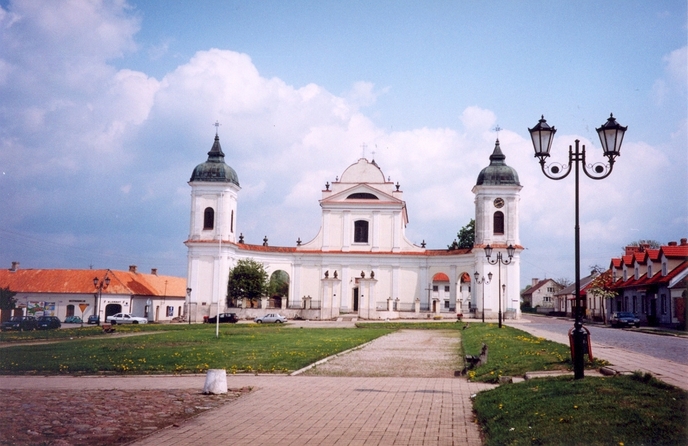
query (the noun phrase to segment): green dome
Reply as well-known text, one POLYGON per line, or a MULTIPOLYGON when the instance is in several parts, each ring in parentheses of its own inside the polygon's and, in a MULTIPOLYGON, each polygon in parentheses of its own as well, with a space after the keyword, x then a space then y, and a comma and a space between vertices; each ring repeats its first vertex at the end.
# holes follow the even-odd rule
POLYGON ((224 154, 221 148, 218 135, 216 134, 213 146, 209 152, 207 161, 196 166, 191 177, 190 182, 228 182, 239 186, 239 182, 237 174, 234 169, 227 165, 224 160, 224 154))
POLYGON ((490 158, 490 165, 482 170, 478 177, 476 185, 513 185, 520 186, 518 175, 514 169, 506 165, 504 161, 506 157, 501 151, 499 141, 497 138, 494 150, 490 158))

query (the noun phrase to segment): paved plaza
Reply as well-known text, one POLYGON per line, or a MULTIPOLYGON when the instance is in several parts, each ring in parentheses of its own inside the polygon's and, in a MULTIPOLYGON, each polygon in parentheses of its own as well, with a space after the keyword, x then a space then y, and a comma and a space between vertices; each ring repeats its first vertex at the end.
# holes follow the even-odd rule
MULTIPOLYGON (((457 333, 419 330, 402 330, 372 341, 362 348, 338 355, 327 362, 295 375, 229 375, 227 379, 229 388, 251 387, 252 391, 236 400, 180 423, 158 431, 138 441, 136 445, 415 445, 481 445, 480 432, 473 419, 471 395, 494 386, 487 384, 467 382, 466 378, 454 378, 452 374, 456 361, 451 358, 451 351, 458 352, 457 333), (419 354, 421 361, 412 361, 419 354)), ((76 391, 94 389, 140 390, 149 389, 203 389, 205 375, 178 376, 47 377, 35 376, 0 376, 0 389, 60 389, 76 391)), ((618 372, 638 370, 647 371, 665 381, 683 388, 688 389, 688 367, 671 361, 662 360, 592 342, 596 355, 611 362, 618 372)), ((565 343, 566 336, 530 327, 527 321, 508 321, 512 325, 538 336, 565 343)))

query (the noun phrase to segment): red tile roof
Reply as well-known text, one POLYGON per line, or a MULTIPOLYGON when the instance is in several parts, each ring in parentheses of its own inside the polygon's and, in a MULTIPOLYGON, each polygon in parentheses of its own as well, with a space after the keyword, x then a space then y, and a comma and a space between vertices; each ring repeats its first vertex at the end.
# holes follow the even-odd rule
MULTIPOLYGON (((350 251, 332 250, 328 251, 316 250, 308 250, 296 247, 286 247, 258 245, 243 243, 235 243, 227 241, 222 242, 226 245, 231 245, 243 251, 286 253, 313 254, 333 254, 356 255, 382 255, 405 256, 450 256, 466 254, 472 252, 472 248, 464 249, 426 249, 423 251, 407 251, 401 252, 383 251, 350 251)), ((217 240, 187 240, 187 243, 201 243, 218 245, 217 240)), ((493 248, 506 248, 506 245, 494 245, 493 248)), ((516 250, 523 250, 523 246, 515 245, 516 250)))
POLYGON ((449 282, 449 277, 444 273, 437 273, 432 277, 433 282, 449 282))
POLYGON ((614 288, 636 288, 654 285, 666 285, 675 277, 683 271, 688 268, 688 260, 683 262, 671 270, 667 275, 663 276, 657 272, 649 279, 645 273, 637 281, 632 275, 627 281, 619 281, 615 284, 614 288))
POLYGON ((115 294, 149 296, 186 296, 186 279, 178 277, 136 273, 128 271, 104 270, 48 269, 20 269, 15 271, 7 270, 0 270, 0 287, 4 288, 9 287, 11 291, 25 293, 91 294, 97 292, 92 280, 96 277, 103 280, 106 273, 111 280, 109 285, 102 290, 103 294, 115 294))
POLYGON ((688 258, 688 245, 679 245, 677 246, 663 246, 659 249, 663 255, 668 258, 684 258, 684 259, 688 258))

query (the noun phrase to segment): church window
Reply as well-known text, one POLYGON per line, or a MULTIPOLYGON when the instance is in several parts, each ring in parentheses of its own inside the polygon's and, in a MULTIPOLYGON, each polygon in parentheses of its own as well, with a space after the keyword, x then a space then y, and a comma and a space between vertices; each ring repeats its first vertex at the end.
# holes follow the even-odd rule
POLYGON ((368 243, 368 236, 369 222, 364 220, 359 220, 354 222, 354 243, 368 243))
POLYGON ((206 230, 212 230, 214 227, 214 209, 210 207, 209 207, 205 209, 204 214, 204 220, 203 229, 206 230))
POLYGON ((371 199, 378 200, 378 197, 373 194, 369 193, 354 193, 347 196, 347 199, 371 199))
POLYGON ((493 220, 494 234, 504 234, 504 214, 500 211, 498 211, 494 213, 493 220))

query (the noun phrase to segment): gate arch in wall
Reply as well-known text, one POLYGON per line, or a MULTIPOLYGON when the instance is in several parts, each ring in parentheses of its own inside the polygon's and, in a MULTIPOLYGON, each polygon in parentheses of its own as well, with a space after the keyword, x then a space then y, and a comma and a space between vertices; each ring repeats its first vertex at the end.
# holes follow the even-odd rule
POLYGON ((431 312, 449 311, 451 305, 450 300, 450 281, 448 275, 442 272, 439 272, 434 275, 432 279, 431 306, 431 312))
POLYGON ((283 270, 277 270, 271 274, 269 283, 270 287, 269 289, 270 293, 269 298, 268 307, 275 308, 289 308, 289 287, 290 281, 289 274, 283 270))

